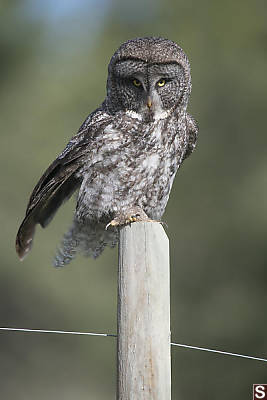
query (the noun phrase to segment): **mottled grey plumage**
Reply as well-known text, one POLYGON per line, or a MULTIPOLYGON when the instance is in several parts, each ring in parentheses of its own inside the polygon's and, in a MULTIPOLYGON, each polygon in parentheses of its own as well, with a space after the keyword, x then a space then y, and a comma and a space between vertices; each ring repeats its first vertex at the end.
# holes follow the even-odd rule
POLYGON ((111 59, 108 70, 107 97, 101 106, 88 117, 79 130, 56 160, 51 165, 41 178, 32 194, 26 211, 26 215, 17 235, 16 248, 21 259, 30 250, 35 227, 37 223, 44 227, 49 223, 59 206, 80 186, 73 224, 69 232, 65 234, 62 246, 56 257, 55 264, 59 266, 68 263, 74 256, 78 250, 89 256, 97 257, 106 245, 114 246, 118 239, 117 225, 137 220, 153 219, 158 220, 162 217, 167 203, 175 174, 185 158, 189 156, 195 147, 197 132, 196 122, 186 111, 191 89, 190 64, 183 50, 172 41, 160 38, 138 38, 122 44, 111 59), (105 229, 108 222, 111 226, 105 229))

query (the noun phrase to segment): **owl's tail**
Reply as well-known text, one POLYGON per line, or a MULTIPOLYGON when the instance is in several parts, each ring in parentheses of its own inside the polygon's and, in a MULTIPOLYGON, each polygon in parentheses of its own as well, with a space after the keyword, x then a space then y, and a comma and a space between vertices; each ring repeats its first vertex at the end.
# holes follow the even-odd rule
POLYGON ((105 224, 96 222, 86 223, 82 223, 74 219, 73 223, 69 231, 65 233, 60 247, 58 250, 54 259, 54 266, 61 267, 71 262, 75 257, 77 253, 81 252, 84 256, 96 258, 101 254, 106 246, 113 247, 118 243, 118 233, 117 229, 113 229, 105 230, 105 224))

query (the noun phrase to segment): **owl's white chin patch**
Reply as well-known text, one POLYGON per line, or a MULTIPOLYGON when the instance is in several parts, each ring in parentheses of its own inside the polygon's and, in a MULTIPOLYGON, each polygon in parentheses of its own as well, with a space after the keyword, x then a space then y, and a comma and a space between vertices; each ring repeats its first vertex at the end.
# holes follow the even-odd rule
POLYGON ((153 122, 163 119, 167 118, 169 114, 169 111, 159 110, 157 110, 145 113, 138 113, 132 110, 127 110, 126 113, 129 117, 137 119, 144 122, 153 122))
POLYGON ((158 120, 167 118, 169 114, 169 112, 167 111, 161 110, 157 110, 156 112, 155 110, 154 117, 154 121, 158 121, 158 120))
POLYGON ((142 115, 132 110, 126 110, 126 114, 131 117, 137 119, 141 121, 142 119, 142 115))
POLYGON ((157 110, 153 111, 146 112, 142 115, 144 124, 145 123, 154 123, 167 118, 169 115, 169 111, 157 110))

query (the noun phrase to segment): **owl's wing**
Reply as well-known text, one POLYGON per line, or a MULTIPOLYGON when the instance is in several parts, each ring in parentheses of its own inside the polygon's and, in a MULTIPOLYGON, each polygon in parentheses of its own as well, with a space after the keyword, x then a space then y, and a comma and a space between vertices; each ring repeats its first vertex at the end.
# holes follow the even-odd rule
POLYGON ((196 122, 192 116, 188 114, 187 113, 187 118, 186 120, 187 126, 188 144, 186 152, 184 156, 184 160, 185 159, 191 155, 191 154, 194 150, 195 149, 198 135, 198 127, 196 122))
POLYGON ((77 177, 77 172, 83 164, 85 158, 88 154, 95 137, 103 128, 103 124, 99 124, 97 131, 94 125, 84 123, 81 127, 77 134, 72 138, 63 151, 44 173, 33 190, 27 207, 25 217, 18 231, 16 239, 16 250, 21 261, 32 247, 32 242, 35 230, 35 226, 39 223, 43 228, 47 226, 52 219, 58 209, 64 201, 68 200, 80 185, 82 180, 77 177))

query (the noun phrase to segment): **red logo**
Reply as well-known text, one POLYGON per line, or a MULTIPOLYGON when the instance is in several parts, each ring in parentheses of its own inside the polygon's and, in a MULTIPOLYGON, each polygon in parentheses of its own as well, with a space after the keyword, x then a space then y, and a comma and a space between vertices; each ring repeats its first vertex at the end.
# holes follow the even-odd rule
POLYGON ((257 400, 262 399, 267 400, 267 384, 253 384, 253 400, 257 400))

